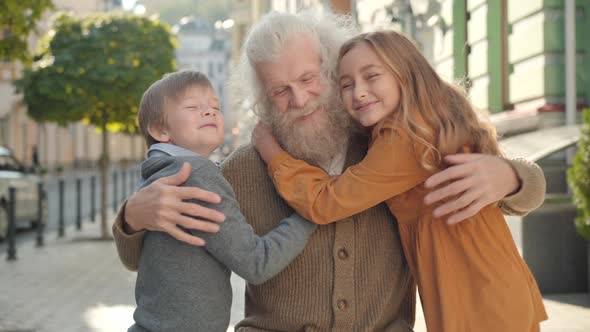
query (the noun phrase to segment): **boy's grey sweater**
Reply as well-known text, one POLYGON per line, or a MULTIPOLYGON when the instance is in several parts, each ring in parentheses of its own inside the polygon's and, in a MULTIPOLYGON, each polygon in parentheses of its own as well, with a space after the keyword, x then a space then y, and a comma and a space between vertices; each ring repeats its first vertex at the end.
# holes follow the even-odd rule
POLYGON ((137 305, 134 315, 135 324, 128 331, 226 331, 229 324, 232 295, 230 280, 230 269, 252 284, 259 284, 271 278, 287 266, 302 250, 316 226, 295 214, 285 219, 273 230, 261 237, 256 235, 241 213, 232 188, 221 174, 217 166, 209 160, 184 149, 167 145, 158 144, 150 149, 147 160, 142 163, 141 172, 144 186, 160 178, 175 174, 186 161, 191 164, 191 176, 182 186, 197 187, 217 193, 223 198, 220 204, 197 203, 222 211, 226 217, 218 233, 211 234, 188 230, 206 241, 205 247, 195 247, 179 241, 163 232, 146 232, 138 270, 135 294, 137 305))

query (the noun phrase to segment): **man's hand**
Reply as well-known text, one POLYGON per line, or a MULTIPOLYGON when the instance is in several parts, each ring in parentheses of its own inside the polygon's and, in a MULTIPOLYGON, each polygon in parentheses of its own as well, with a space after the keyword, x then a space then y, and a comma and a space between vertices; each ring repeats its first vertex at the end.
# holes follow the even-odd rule
POLYGON ((184 163, 178 173, 167 177, 160 178, 132 195, 128 200, 125 208, 124 217, 126 225, 126 229, 135 232, 146 229, 148 230, 165 232, 183 242, 197 246, 205 245, 204 239, 189 234, 180 229, 178 225, 191 229, 212 233, 218 232, 219 227, 215 222, 223 222, 225 216, 219 212, 196 204, 182 201, 189 199, 195 199, 211 203, 218 203, 222 200, 217 194, 194 187, 177 187, 187 180, 190 175, 190 167, 189 163, 184 163), (197 219, 188 216, 198 217, 203 219, 197 219))
POLYGON ((442 184, 446 184, 441 188, 433 191, 425 197, 424 202, 429 205, 454 196, 453 200, 438 207, 433 212, 435 217, 450 215, 447 220, 447 224, 456 224, 478 213, 483 207, 496 202, 508 195, 517 191, 519 187, 519 181, 515 170, 501 157, 479 154, 456 154, 447 156, 443 159, 452 166, 430 177, 425 183, 426 188, 435 188, 442 184))
POLYGON ((271 127, 263 123, 259 122, 254 129, 252 133, 252 142, 259 153, 262 159, 268 164, 272 159, 275 156, 282 151, 282 149, 273 134, 271 127))

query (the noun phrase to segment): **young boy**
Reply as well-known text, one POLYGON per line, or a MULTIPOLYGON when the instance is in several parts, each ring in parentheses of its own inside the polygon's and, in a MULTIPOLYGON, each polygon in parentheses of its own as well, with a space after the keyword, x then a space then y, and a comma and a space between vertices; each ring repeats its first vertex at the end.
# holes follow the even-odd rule
POLYGON ((195 247, 179 241, 163 232, 148 232, 145 237, 141 254, 135 293, 137 305, 134 315, 135 324, 128 331, 226 331, 229 324, 232 293, 230 282, 230 269, 251 283, 256 284, 264 282, 281 271, 302 251, 315 226, 296 214, 283 220, 276 228, 263 236, 258 237, 242 215, 231 186, 223 177, 215 164, 208 159, 209 155, 222 144, 224 135, 224 122, 216 94, 205 74, 193 71, 181 71, 168 74, 148 88, 142 98, 139 110, 139 125, 149 147, 147 160, 141 164, 142 187, 160 178, 176 173, 185 162, 191 163, 192 174, 182 186, 194 186, 217 193, 222 197, 221 203, 209 206, 225 214, 226 218, 217 234, 208 234, 184 229, 203 238, 206 242, 205 247, 195 247))

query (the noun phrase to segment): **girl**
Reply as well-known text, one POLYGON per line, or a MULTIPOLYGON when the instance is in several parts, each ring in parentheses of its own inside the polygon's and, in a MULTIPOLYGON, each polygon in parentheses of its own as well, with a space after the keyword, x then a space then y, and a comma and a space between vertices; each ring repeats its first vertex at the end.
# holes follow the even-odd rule
POLYGON ((371 130, 371 146, 364 160, 348 169, 339 177, 331 177, 322 170, 295 159, 282 150, 268 128, 259 125, 255 134, 255 144, 262 157, 269 165, 269 172, 281 196, 303 216, 319 224, 325 224, 345 218, 385 201, 396 218, 407 261, 418 285, 428 330, 432 332, 470 332, 475 331, 530 332, 539 331, 539 322, 547 318, 536 282, 519 254, 499 208, 490 204, 467 221, 451 226, 433 215, 433 207, 423 204, 426 193, 423 183, 431 175, 444 168, 443 156, 463 152, 500 154, 493 127, 481 122, 464 94, 457 88, 441 79, 409 39, 393 31, 362 34, 346 42, 340 50, 338 66, 339 72, 338 82, 343 103, 348 113, 361 125, 371 130))

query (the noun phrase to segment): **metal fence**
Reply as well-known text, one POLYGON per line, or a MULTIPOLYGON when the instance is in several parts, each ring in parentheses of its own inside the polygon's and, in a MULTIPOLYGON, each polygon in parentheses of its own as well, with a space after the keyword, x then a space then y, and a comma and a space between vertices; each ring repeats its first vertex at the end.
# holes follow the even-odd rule
MULTIPOLYGON (((36 237, 35 246, 40 247, 44 246, 44 236, 48 228, 57 229, 57 237, 65 237, 66 225, 74 224, 76 230, 82 230, 83 221, 95 222, 96 215, 100 213, 100 197, 99 176, 97 171, 85 173, 72 176, 60 176, 53 178, 47 178, 37 184, 37 219, 34 223, 36 237), (66 200, 69 208, 74 205, 75 209, 66 208, 66 200), (52 195, 48 195, 48 187, 51 191, 52 195)), ((107 193, 106 206, 109 207, 109 195, 112 210, 116 211, 123 200, 137 188, 137 184, 140 177, 138 167, 134 165, 129 167, 116 169, 111 171, 107 182, 107 193)), ((16 214, 18 191, 16 187, 9 187, 8 196, 0 198, 0 208, 5 210, 8 224, 5 241, 7 248, 7 260, 12 261, 17 260, 16 230, 17 226, 16 214)))

